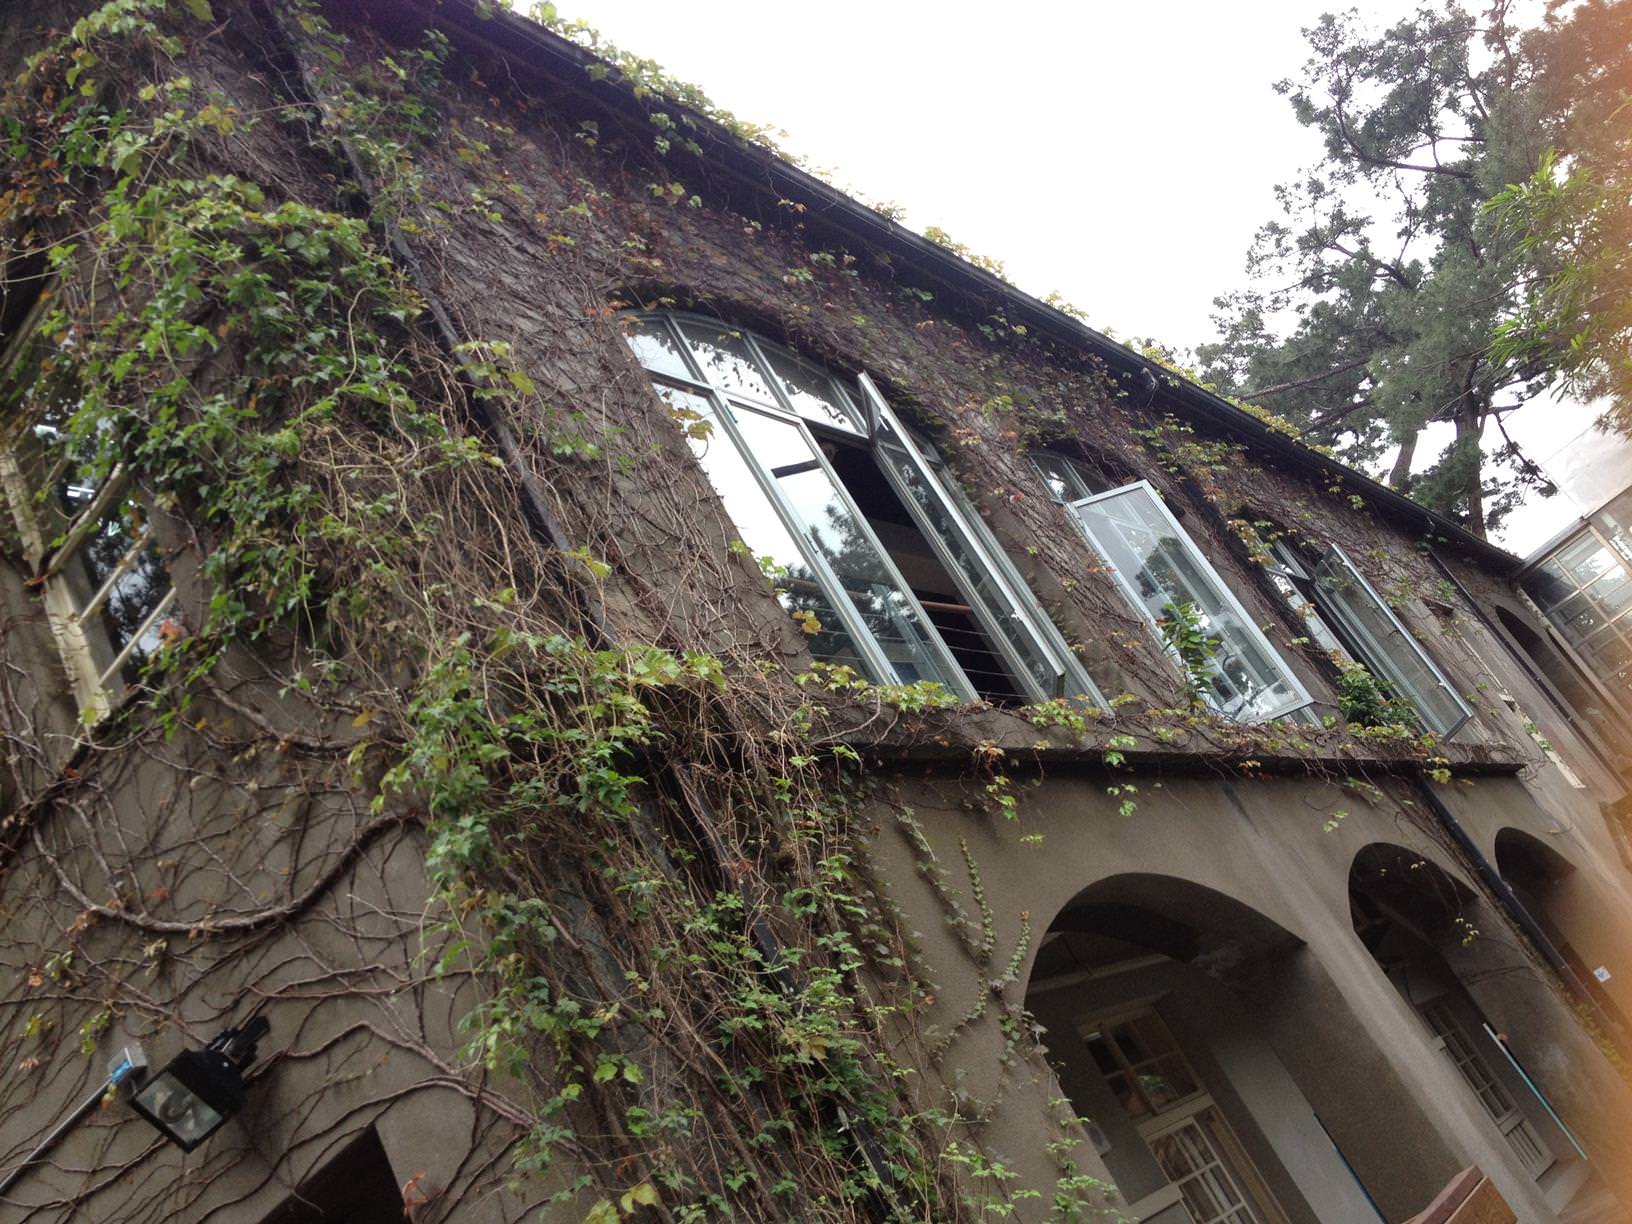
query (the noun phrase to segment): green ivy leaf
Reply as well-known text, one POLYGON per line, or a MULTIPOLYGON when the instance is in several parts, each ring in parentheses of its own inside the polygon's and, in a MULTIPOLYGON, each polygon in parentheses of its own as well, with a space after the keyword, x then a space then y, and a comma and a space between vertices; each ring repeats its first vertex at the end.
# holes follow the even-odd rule
POLYGON ((658 1201, 658 1193, 655 1187, 649 1182, 643 1182, 626 1192, 620 1199, 620 1206, 625 1214, 632 1214, 637 1206, 655 1206, 658 1201))
POLYGON ((214 22, 214 15, 208 0, 183 0, 185 6, 194 17, 203 22, 214 22))

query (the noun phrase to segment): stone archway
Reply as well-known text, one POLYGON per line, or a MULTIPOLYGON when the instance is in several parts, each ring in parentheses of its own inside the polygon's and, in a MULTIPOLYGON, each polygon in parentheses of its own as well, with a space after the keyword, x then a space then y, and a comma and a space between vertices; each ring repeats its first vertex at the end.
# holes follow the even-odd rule
POLYGON ((1505 1003, 1522 1002, 1533 1011, 1538 1002, 1554 1002, 1539 970, 1525 959, 1508 956, 1517 943, 1503 943, 1501 918, 1471 888, 1421 852, 1380 841, 1363 847, 1352 860, 1349 882, 1350 913, 1355 933, 1404 1002, 1421 1021, 1423 1036, 1461 1080, 1460 1100, 1487 1152, 1505 1168, 1484 1170, 1529 1196, 1531 1188, 1556 1213, 1586 1192, 1593 1171, 1580 1144, 1532 1072, 1555 1053, 1531 1032, 1514 1042, 1484 1010, 1495 980, 1507 982, 1498 992, 1505 1003))
POLYGON ((1082 890, 1061 909, 1042 940, 1027 989, 1027 1007, 1046 1029, 1044 1040, 1061 1085, 1136 1218, 1166 1224, 1227 1220, 1235 1224, 1282 1224, 1376 1220, 1377 1213, 1325 1130, 1294 1075, 1277 1055, 1269 1032, 1255 1013, 1254 997, 1302 954, 1302 942, 1262 912, 1211 888, 1173 876, 1132 872, 1107 877, 1082 890))

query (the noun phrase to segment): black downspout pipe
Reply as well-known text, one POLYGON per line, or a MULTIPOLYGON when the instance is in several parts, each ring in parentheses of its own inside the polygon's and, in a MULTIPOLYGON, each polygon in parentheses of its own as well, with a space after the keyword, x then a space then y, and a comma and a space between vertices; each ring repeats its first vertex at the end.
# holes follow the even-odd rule
MULTIPOLYGON (((537 539, 558 557, 572 553, 571 540, 553 513, 543 488, 529 471, 511 425, 498 410, 489 406, 483 395, 485 380, 460 350, 461 341, 451 315, 436 292, 425 269, 397 226, 377 212, 375 182, 352 141, 342 133, 332 136, 365 210, 361 212, 424 302, 432 337, 456 369, 470 420, 495 448, 519 486, 521 513, 537 539)), ((327 100, 269 0, 251 0, 262 25, 276 35, 297 79, 285 83, 286 92, 298 103, 315 111, 314 127, 323 128, 328 116, 327 100)), ((591 644, 597 648, 609 647, 603 607, 580 585, 574 584, 572 594, 591 644)))
POLYGON ((1624 1045, 1627 1034, 1605 1011, 1533 916, 1491 863, 1480 852, 1460 822, 1426 780, 1419 776, 1413 780, 1415 788, 1440 826, 1449 836, 1504 912, 1509 917, 1558 976, 1577 1002, 1589 1011, 1596 1024, 1607 1034, 1619 1039, 1616 1045, 1624 1045))

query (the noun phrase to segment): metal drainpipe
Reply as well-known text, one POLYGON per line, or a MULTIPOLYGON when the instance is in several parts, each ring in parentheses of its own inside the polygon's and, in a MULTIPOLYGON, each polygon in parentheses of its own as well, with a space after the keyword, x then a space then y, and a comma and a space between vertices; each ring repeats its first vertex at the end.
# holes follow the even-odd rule
POLYGON ((1419 776, 1413 779, 1414 786, 1440 825, 1451 838, 1500 906, 1555 972, 1579 1003, 1587 1008, 1606 1035, 1625 1035, 1618 1024, 1608 1016, 1532 915, 1495 868, 1480 852, 1460 822, 1434 790, 1428 780, 1419 776))

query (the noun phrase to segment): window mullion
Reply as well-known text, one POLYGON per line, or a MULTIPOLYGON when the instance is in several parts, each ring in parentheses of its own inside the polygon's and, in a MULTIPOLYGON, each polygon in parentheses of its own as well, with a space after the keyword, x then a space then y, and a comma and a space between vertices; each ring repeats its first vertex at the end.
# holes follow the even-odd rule
POLYGON ((774 405, 794 419, 803 419, 803 415, 791 403, 783 389, 777 372, 761 350, 752 334, 745 330, 740 333, 743 344, 758 367, 761 374, 774 399, 774 405))
POLYGON ((110 593, 117 583, 133 568, 148 545, 151 534, 151 528, 144 530, 141 535, 133 538, 133 542, 112 568, 103 582, 79 610, 77 614, 81 619, 91 616, 105 604, 110 593))
POLYGON ((166 593, 148 616, 144 618, 131 634, 127 641, 101 675, 99 680, 105 685, 109 678, 117 673, 152 627, 166 615, 175 601, 175 592, 173 588, 166 593))
POLYGON ((61 544, 55 547, 44 571, 46 578, 58 574, 75 552, 98 527, 112 504, 124 496, 127 484, 125 465, 117 464, 88 502, 75 516, 63 537, 61 544))

